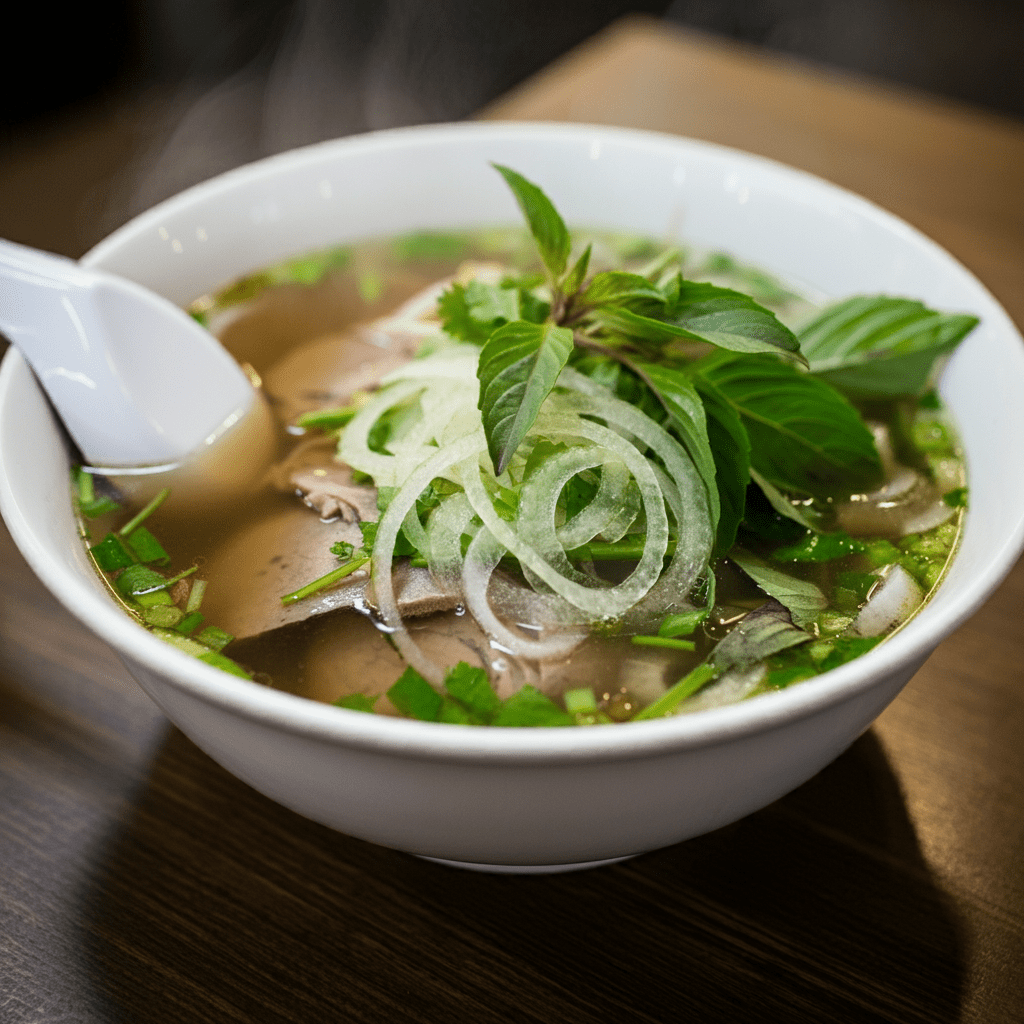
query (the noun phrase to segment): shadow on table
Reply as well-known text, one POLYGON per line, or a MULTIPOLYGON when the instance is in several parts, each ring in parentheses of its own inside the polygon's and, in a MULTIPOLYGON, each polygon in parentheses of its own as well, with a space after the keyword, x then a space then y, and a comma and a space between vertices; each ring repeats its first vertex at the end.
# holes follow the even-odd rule
POLYGON ((792 1021, 957 1021, 963 985, 963 940, 956 914, 925 866, 896 780, 877 739, 869 732, 832 765, 788 797, 726 829, 616 866, 559 876, 492 876, 445 868, 334 833, 270 802, 230 776, 175 730, 155 760, 150 783, 98 863, 83 903, 86 953, 98 995, 108 1001, 111 1019, 170 1022, 461 1021, 609 1022, 691 1020, 703 1022, 792 1021))

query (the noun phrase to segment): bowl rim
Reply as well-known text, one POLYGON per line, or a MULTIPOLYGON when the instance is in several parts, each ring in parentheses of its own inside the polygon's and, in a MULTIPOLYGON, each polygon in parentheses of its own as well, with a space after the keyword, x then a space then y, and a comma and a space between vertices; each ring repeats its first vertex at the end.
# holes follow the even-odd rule
MULTIPOLYGON (((549 729, 477 728, 415 721, 348 711, 234 677, 200 662, 160 641, 83 583, 51 555, 22 514, 5 472, 0 471, 0 507, 18 547, 39 577, 67 608, 120 654, 208 704, 307 737, 400 756, 457 762, 537 764, 633 759, 716 744, 775 729, 816 714, 870 689, 875 683, 919 665, 943 637, 972 615, 1008 574, 1024 546, 1024 510, 987 567, 938 612, 927 609, 898 634, 861 657, 807 683, 723 707, 611 729, 549 729)), ((152 230, 165 218, 244 183, 336 159, 339 153, 406 148, 411 144, 441 145, 467 136, 614 143, 645 147, 663 147, 730 160, 780 175, 837 198, 844 207, 928 249, 967 276, 989 300, 1000 330, 1021 337, 1006 312, 966 267, 916 228, 862 196, 797 168, 733 148, 664 133, 593 125, 522 122, 479 122, 390 129, 313 144, 238 167, 193 186, 136 216, 82 256, 85 265, 100 266, 131 237, 152 230)), ((0 407, 6 403, 12 390, 32 381, 26 364, 12 346, 0 367, 0 407)))

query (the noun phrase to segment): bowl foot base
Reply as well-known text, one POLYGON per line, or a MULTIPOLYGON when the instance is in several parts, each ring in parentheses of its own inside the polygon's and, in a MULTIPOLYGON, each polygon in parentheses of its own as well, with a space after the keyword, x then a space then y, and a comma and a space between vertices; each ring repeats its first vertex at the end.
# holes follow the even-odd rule
POLYGON ((510 865, 467 862, 417 855, 430 862, 460 869, 487 873, 510 874, 548 874, 563 873, 584 870, 613 864, 630 859, 633 855, 598 860, 546 865, 510 865))

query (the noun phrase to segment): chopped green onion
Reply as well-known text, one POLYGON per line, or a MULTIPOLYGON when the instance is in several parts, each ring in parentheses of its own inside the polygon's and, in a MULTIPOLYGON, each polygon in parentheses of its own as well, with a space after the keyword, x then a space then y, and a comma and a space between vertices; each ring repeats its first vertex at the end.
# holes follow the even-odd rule
POLYGON ((707 617, 708 611, 705 607, 687 613, 670 615, 666 617, 659 627, 657 636, 662 637, 671 637, 676 638, 690 635, 707 617))
POLYGON ((169 565, 171 560, 169 555, 152 533, 145 526, 140 526, 127 535, 127 543, 139 561, 148 564, 155 564, 169 565))
POLYGON ((193 581, 186 604, 185 611, 190 614, 197 612, 201 605, 207 585, 207 581, 198 579, 193 581))
POLYGON ((361 693, 356 693, 341 696, 333 702, 334 706, 356 711, 367 713, 374 713, 374 705, 377 698, 371 698, 361 693))
POLYGON ((136 564, 136 559, 118 535, 109 532, 103 540, 89 549, 98 567, 105 572, 112 572, 136 564))
POLYGON ((252 679, 252 675, 231 659, 217 651, 212 650, 198 655, 198 660, 202 661, 212 666, 230 674, 246 679, 252 679))
POLYGON ((179 632, 186 635, 194 632, 201 625, 204 620, 204 616, 198 612, 193 612, 185 615, 175 627, 179 632))
POLYGON ((234 639, 233 635, 218 627, 211 625, 203 629, 195 638, 199 641, 218 652, 234 639))
POLYGON ((353 404, 348 406, 311 411, 300 416, 296 421, 296 425, 304 430, 315 429, 326 431, 336 430, 347 424, 355 415, 358 411, 358 407, 353 404))
POLYGON ((94 476, 81 466, 75 466, 72 471, 72 481, 76 488, 76 499, 79 512, 87 518, 96 518, 106 513, 116 511, 122 507, 111 498, 104 496, 97 498, 95 494, 95 485, 94 476))
POLYGON ((174 604, 166 589, 169 581, 158 572, 140 564, 134 564, 125 568, 115 581, 115 586, 125 596, 133 599, 145 608, 160 604, 174 604))
POLYGON ((174 604, 161 604, 144 609, 143 616, 144 621, 151 625, 166 628, 173 628, 179 625, 184 617, 184 613, 174 604))
POLYGON ((588 687, 567 690, 563 695, 566 709, 571 714, 595 712, 598 710, 595 696, 592 689, 588 687))

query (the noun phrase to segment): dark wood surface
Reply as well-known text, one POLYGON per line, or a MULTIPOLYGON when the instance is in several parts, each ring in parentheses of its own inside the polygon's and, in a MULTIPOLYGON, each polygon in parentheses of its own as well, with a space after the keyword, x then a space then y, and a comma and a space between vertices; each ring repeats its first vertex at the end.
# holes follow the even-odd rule
MULTIPOLYGON (((226 773, 162 718, 112 653, 64 612, 29 571, 4 532, 0 533, 0 1023, 7 1024, 142 1022, 568 1022, 1008 1022, 1024 1020, 1024 573, 1019 564, 985 611, 947 641, 865 737, 805 786, 755 815, 719 832, 606 869, 550 877, 500 877, 451 870, 334 833, 272 804, 226 773)), ((978 273, 1019 321, 1024 321, 1024 127, 967 109, 828 75, 642 22, 621 25, 487 112, 487 116, 552 118, 654 127, 735 145, 803 166, 877 199, 926 230, 978 273)), ((141 135, 130 111, 103 112, 9 153, 0 171, 0 235, 77 255, 103 232, 102 216, 141 135)))

